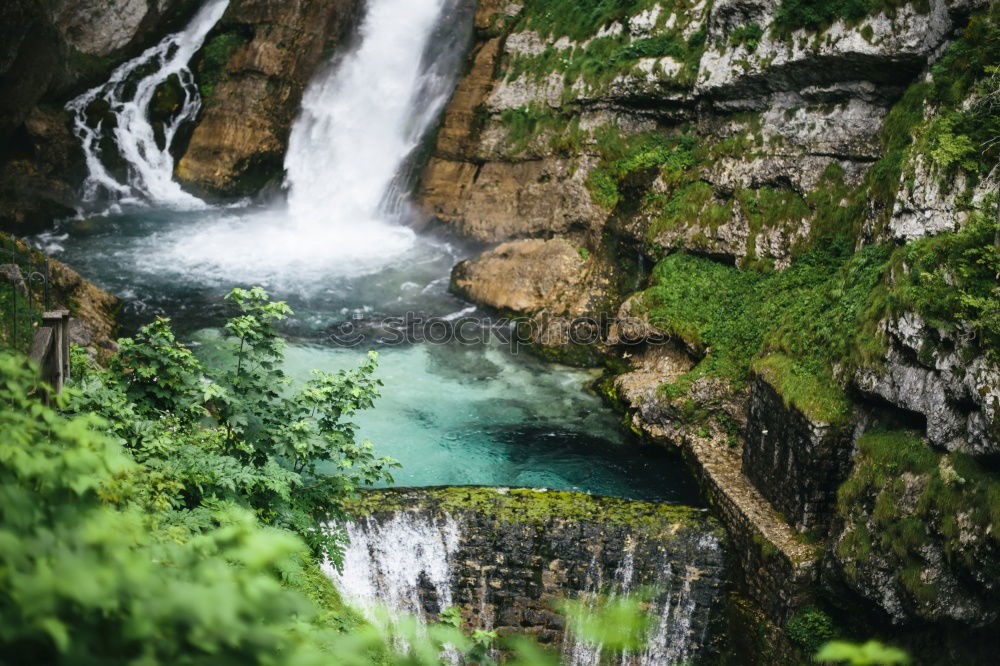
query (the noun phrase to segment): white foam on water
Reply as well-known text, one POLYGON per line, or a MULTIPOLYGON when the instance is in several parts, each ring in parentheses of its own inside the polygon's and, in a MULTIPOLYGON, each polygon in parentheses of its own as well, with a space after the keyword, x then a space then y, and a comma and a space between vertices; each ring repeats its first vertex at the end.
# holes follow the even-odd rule
POLYGON ((426 614, 422 598, 426 593, 426 586, 433 588, 439 611, 452 606, 451 558, 458 548, 461 529, 459 523, 449 516, 441 519, 402 512, 382 523, 369 519, 360 524, 350 523, 346 529, 350 542, 344 553, 342 572, 327 564, 323 567, 344 595, 374 619, 373 611, 380 605, 398 613, 407 613, 422 618, 426 614))

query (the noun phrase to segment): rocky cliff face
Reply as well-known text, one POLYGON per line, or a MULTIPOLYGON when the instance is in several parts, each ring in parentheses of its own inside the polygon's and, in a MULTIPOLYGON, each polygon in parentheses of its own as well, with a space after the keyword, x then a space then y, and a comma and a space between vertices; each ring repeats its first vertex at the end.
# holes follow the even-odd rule
MULTIPOLYGON (((952 34, 975 3, 939 1, 867 17, 850 25, 840 22, 820 33, 803 30, 786 32, 775 21, 777 2, 634 2, 588 27, 562 26, 527 2, 484 2, 479 10, 480 41, 445 120, 436 151, 427 166, 419 196, 428 211, 464 234, 490 242, 586 231, 597 239, 617 208, 633 208, 621 224, 638 245, 705 252, 746 262, 756 258, 786 265, 794 248, 809 238, 815 214, 809 198, 823 184, 855 185, 882 153, 877 136, 887 112, 952 34), (646 132, 684 133, 692 143, 668 173, 654 169, 664 146, 622 145, 623 137, 641 137, 646 132), (779 215, 760 212, 778 202, 779 215), (669 201, 677 210, 663 211, 669 201)), ((893 228, 912 227, 914 214, 901 206, 893 228)))
MULTIPOLYGON (((866 11, 810 2, 635 0, 582 17, 558 2, 482 2, 477 19, 479 39, 418 188, 418 200, 444 225, 476 239, 504 244, 458 267, 452 279, 456 290, 477 302, 539 320, 548 312, 591 318, 619 310, 600 331, 600 346, 613 360, 602 391, 614 402, 632 410, 634 427, 662 443, 685 449, 731 534, 749 595, 779 627, 809 603, 824 605, 839 594, 857 600, 846 621, 863 616, 870 625, 939 622, 954 659, 965 643, 983 645, 983 626, 993 622, 975 585, 992 586, 988 553, 997 527, 989 517, 998 421, 997 328, 989 323, 995 297, 993 205, 996 113, 994 67, 1000 63, 997 8, 969 0, 871 4, 866 11), (906 468, 907 453, 878 455, 871 438, 882 432, 912 434, 907 450, 924 460, 887 491, 892 469, 906 468), (885 506, 897 503, 913 534, 889 525, 885 506), (956 521, 946 519, 946 499, 964 507, 956 521), (607 280, 625 259, 630 280, 607 280)), ((537 326, 542 346, 568 340, 537 326)))
POLYGON ((615 663, 655 665, 707 659, 717 651, 720 636, 714 633, 722 606, 721 591, 726 576, 721 533, 716 523, 702 512, 685 508, 554 492, 481 488, 373 491, 365 494, 357 509, 363 517, 347 528, 351 538, 342 573, 330 571, 343 594, 365 608, 376 602, 435 620, 445 608, 459 607, 465 627, 496 631, 502 635, 529 633, 560 652, 568 665, 599 663, 601 648, 574 637, 557 609, 560 599, 575 598, 594 604, 600 594, 628 594, 650 585, 649 611, 656 617, 648 647, 615 663))
POLYGON ((195 67, 206 105, 175 172, 180 181, 202 195, 242 196, 258 193, 264 186, 280 184, 290 127, 297 116, 304 89, 314 74, 349 37, 358 22, 364 4, 359 0, 335 0, 330 2, 247 0, 233 0, 218 26, 209 37, 195 67))
POLYGON ((0 7, 0 40, 4 44, 0 57, 0 227, 22 235, 46 228, 54 219, 72 214, 78 186, 85 176, 83 157, 70 130, 70 118, 61 106, 75 94, 104 80, 115 65, 131 57, 160 39, 163 34, 179 29, 199 5, 191 0, 48 0, 44 2, 12 0, 0 7))

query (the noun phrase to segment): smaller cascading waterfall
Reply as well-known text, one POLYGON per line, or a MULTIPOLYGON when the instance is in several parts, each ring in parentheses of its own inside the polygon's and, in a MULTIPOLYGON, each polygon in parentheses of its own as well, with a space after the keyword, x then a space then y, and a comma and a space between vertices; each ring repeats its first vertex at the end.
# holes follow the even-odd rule
MULTIPOLYGON (((541 600, 518 599, 524 586, 503 576, 525 576, 533 581, 543 577, 549 561, 539 560, 537 573, 526 573, 523 549, 527 547, 523 535, 488 534, 497 527, 491 520, 481 521, 473 514, 455 517, 447 513, 399 510, 388 515, 380 514, 346 526, 350 540, 341 572, 328 565, 327 572, 347 599, 369 613, 379 607, 432 620, 443 610, 455 604, 473 613, 478 629, 494 629, 495 620, 512 616, 510 604, 547 605, 564 594, 581 600, 587 608, 596 608, 598 601, 627 596, 641 590, 651 595, 645 605, 652 622, 644 649, 621 655, 605 654, 601 646, 566 631, 562 636, 561 659, 568 666, 658 666, 686 663, 705 645, 716 587, 719 573, 701 569, 705 561, 723 562, 721 546, 716 535, 692 536, 685 553, 694 554, 700 565, 679 560, 679 552, 627 534, 614 551, 599 550, 573 563, 570 554, 557 557, 578 582, 565 589, 546 589, 541 600)), ((559 536, 541 550, 551 552, 552 543, 565 543, 559 536)), ((513 609, 515 615, 525 616, 522 609, 513 609)))
POLYGON ((201 200, 183 190, 173 178, 174 160, 170 150, 181 126, 195 119, 201 108, 201 97, 188 64, 226 10, 230 0, 208 0, 183 31, 169 36, 137 57, 119 66, 106 83, 88 91, 70 102, 67 107, 74 115, 74 131, 81 142, 89 173, 84 185, 83 199, 86 203, 108 199, 112 205, 119 203, 156 204, 179 209, 196 209, 206 207, 201 200), (184 97, 177 112, 156 129, 149 118, 149 109, 158 88, 169 80, 174 75, 184 97), (123 159, 126 172, 117 177, 106 167, 109 159, 123 159), (111 148, 117 152, 116 157, 104 154, 111 148))
POLYGON ((451 559, 459 545, 460 525, 451 517, 440 518, 400 513, 383 523, 371 519, 348 525, 347 532, 350 542, 344 554, 343 570, 339 571, 327 563, 325 569, 343 593, 367 612, 371 612, 377 603, 390 611, 423 617, 430 612, 437 613, 452 605, 451 559), (437 608, 428 608, 427 597, 434 597, 437 608))

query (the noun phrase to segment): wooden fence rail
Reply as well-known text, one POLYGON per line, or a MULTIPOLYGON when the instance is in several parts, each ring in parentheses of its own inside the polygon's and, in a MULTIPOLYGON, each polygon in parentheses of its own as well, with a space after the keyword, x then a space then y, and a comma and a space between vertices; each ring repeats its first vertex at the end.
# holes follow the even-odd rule
POLYGON ((69 352, 69 330, 70 314, 68 310, 57 310, 44 313, 42 319, 42 325, 37 329, 28 355, 41 368, 42 378, 52 389, 57 394, 61 392, 64 384, 71 374, 71 366, 69 352))

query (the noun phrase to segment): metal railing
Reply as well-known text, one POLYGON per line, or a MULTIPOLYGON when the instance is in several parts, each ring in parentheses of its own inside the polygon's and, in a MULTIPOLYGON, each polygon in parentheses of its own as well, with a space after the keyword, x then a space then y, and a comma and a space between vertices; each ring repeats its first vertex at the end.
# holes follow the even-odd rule
POLYGON ((46 386, 44 400, 49 398, 49 391, 56 394, 60 393, 66 380, 70 377, 69 334, 70 313, 67 309, 51 310, 51 282, 50 263, 48 257, 32 251, 26 244, 8 236, 0 235, 0 315, 4 332, 0 347, 5 346, 26 354, 41 369, 41 378, 46 386))
POLYGON ((2 306, 3 326, 6 330, 6 340, 0 341, 15 349, 24 352, 30 344, 35 330, 41 323, 40 314, 52 308, 50 288, 50 264, 48 258, 33 252, 23 243, 0 234, 0 299, 2 306))

